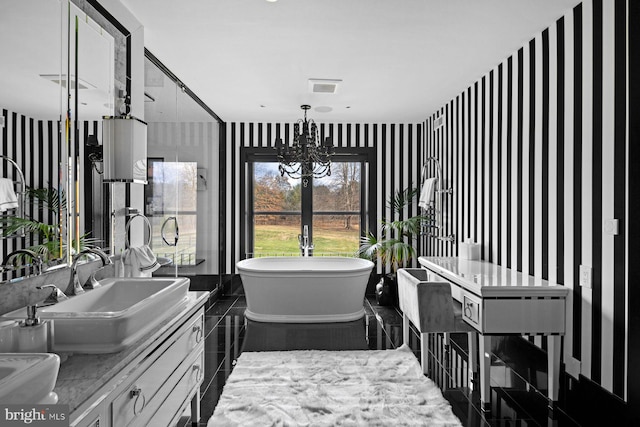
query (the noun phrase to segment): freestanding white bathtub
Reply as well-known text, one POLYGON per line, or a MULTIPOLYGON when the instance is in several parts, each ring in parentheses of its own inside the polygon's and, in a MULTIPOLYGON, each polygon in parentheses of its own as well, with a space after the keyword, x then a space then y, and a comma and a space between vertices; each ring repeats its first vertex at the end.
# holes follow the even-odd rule
POLYGON ((340 257, 266 257, 242 260, 236 264, 241 277, 247 301, 246 317, 251 320, 263 322, 300 323, 342 322, 357 320, 364 316, 363 302, 369 277, 374 264, 366 259, 340 257))

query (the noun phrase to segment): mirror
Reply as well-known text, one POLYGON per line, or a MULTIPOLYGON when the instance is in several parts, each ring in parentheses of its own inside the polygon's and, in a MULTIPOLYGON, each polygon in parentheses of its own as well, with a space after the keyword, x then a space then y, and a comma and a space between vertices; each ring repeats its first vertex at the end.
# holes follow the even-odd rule
POLYGON ((145 188, 145 215, 151 220, 153 232, 151 245, 155 255, 172 260, 171 264, 161 268, 153 275, 210 275, 218 273, 218 241, 216 237, 218 228, 218 181, 216 177, 218 166, 218 149, 219 127, 218 118, 199 101, 152 53, 146 51, 145 66, 145 120, 148 124, 147 145, 149 183, 145 188))
MULTIPOLYGON (((104 242, 89 233, 85 233, 87 219, 82 213, 84 186, 93 184, 85 179, 84 169, 89 168, 100 172, 98 161, 85 161, 85 152, 99 145, 102 138, 102 117, 114 115, 115 96, 114 79, 114 38, 84 12, 71 2, 66 2, 69 17, 67 51, 63 50, 62 63, 63 86, 68 90, 62 106, 64 124, 63 141, 63 151, 67 154, 68 164, 62 175, 67 187, 65 192, 68 203, 65 239, 70 250, 66 251, 67 263, 71 262, 72 254, 78 252, 87 246, 104 246, 104 242)), ((63 28, 63 45, 65 32, 63 28)))
MULTIPOLYGON (((123 35, 85 2, 79 2, 86 12, 67 0, 31 0, 5 3, 0 14, 0 38, 10 42, 3 45, 3 59, 0 63, 0 75, 4 76, 0 89, 0 154, 14 160, 23 173, 26 187, 34 190, 28 192, 23 217, 30 227, 23 237, 6 238, 0 241, 0 261, 19 248, 37 248, 50 265, 60 263, 67 265, 75 248, 89 242, 84 230, 91 229, 83 212, 84 171, 93 170, 94 164, 84 161, 87 142, 101 140, 101 116, 114 114, 115 92, 123 87, 125 60, 115 67, 126 48, 123 35), (37 232, 45 225, 52 233, 37 232), (101 21, 100 25, 86 13, 101 21)), ((18 174, 13 164, 3 160, 0 166, 0 177, 16 182, 18 174)), ((1 282, 32 273, 29 267, 9 272, 2 272, 1 282)), ((4 221, 15 217, 15 211, 0 212, 4 221)), ((27 257, 22 263, 31 263, 27 257)))

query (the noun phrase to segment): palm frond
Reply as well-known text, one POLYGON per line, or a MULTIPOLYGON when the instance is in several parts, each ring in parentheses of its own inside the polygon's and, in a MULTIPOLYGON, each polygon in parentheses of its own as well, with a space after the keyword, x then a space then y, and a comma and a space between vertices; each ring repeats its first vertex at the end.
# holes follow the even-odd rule
POLYGON ((43 238, 50 239, 57 234, 58 225, 52 225, 32 220, 28 218, 16 217, 5 217, 0 220, 0 225, 1 235, 4 237, 10 236, 22 231, 29 233, 35 233, 43 238))
POLYGON ((26 197, 31 200, 31 203, 36 204, 42 204, 43 208, 53 212, 58 212, 60 208, 66 209, 66 196, 64 192, 60 192, 55 188, 37 188, 27 187, 25 192, 26 197))
POLYGON ((376 236, 369 232, 368 234, 360 238, 360 244, 357 253, 359 257, 375 261, 375 259, 382 248, 383 242, 379 241, 376 236))
POLYGON ((409 187, 403 190, 399 190, 394 193, 392 197, 387 203, 390 208, 395 212, 399 212, 403 210, 406 206, 410 205, 419 194, 419 190, 413 187, 409 187))
MULTIPOLYGON (((380 233, 381 237, 377 238, 370 232, 361 238, 358 252, 360 256, 374 261, 378 259, 386 265, 390 265, 394 272, 399 268, 404 267, 417 255, 413 244, 421 234, 423 227, 432 221, 432 215, 428 213, 422 213, 405 219, 392 221, 382 220, 380 233)), ((387 202, 387 206, 394 212, 402 214, 407 207, 411 211, 411 206, 418 199, 420 189, 410 186, 404 189, 396 191, 387 202)))
POLYGON ((393 269, 397 271, 397 268, 405 266, 415 255, 415 250, 412 245, 398 239, 392 239, 387 241, 384 259, 387 262, 391 263, 393 269))
POLYGON ((387 221, 381 221, 383 231, 391 230, 396 232, 398 236, 416 236, 420 234, 423 225, 430 221, 430 215, 419 215, 403 220, 398 220, 389 222, 387 221))

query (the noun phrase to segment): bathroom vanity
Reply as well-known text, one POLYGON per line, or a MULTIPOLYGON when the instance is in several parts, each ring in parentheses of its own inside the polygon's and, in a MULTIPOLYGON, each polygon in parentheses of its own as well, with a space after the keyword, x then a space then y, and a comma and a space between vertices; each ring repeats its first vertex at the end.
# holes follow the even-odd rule
POLYGON ((137 425, 142 426, 151 425, 156 426, 175 425, 186 408, 190 406, 192 419, 198 421, 200 414, 199 410, 200 388, 204 374, 204 307, 210 292, 188 292, 187 304, 182 306, 133 344, 122 351, 104 354, 61 354, 62 361, 54 390, 59 396, 59 404, 69 404, 70 425, 96 427, 137 425))
MULTIPOLYGON (((451 297, 462 304, 462 320, 478 332, 478 347, 480 375, 480 391, 483 408, 488 409, 490 393, 489 374, 490 365, 491 335, 540 335, 547 336, 548 372, 548 398, 552 403, 558 401, 561 338, 565 333, 565 316, 568 288, 510 269, 484 261, 465 260, 457 257, 419 257, 419 263, 433 274, 437 275, 439 280, 443 279, 451 284, 451 297)), ((477 365, 470 361, 471 366, 477 365)))

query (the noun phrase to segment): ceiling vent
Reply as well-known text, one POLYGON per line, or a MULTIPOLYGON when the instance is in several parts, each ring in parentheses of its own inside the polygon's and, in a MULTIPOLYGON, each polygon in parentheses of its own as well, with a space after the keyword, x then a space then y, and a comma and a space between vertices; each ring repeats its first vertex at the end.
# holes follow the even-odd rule
POLYGON ((338 86, 342 80, 336 79, 309 79, 309 91, 312 93, 316 93, 333 94, 337 92, 338 86))
MULTIPOLYGON (((40 77, 53 82, 58 85, 62 85, 62 87, 66 88, 67 79, 70 81, 70 85, 72 88, 75 87, 75 76, 71 75, 69 79, 67 78, 66 74, 40 74, 40 77)), ((79 77, 78 82, 78 89, 96 89, 96 87, 79 77)))
POLYGON ((438 116, 434 121, 434 125, 433 123, 434 129, 435 130, 436 130, 443 126, 444 122, 444 117, 442 116, 438 116))

